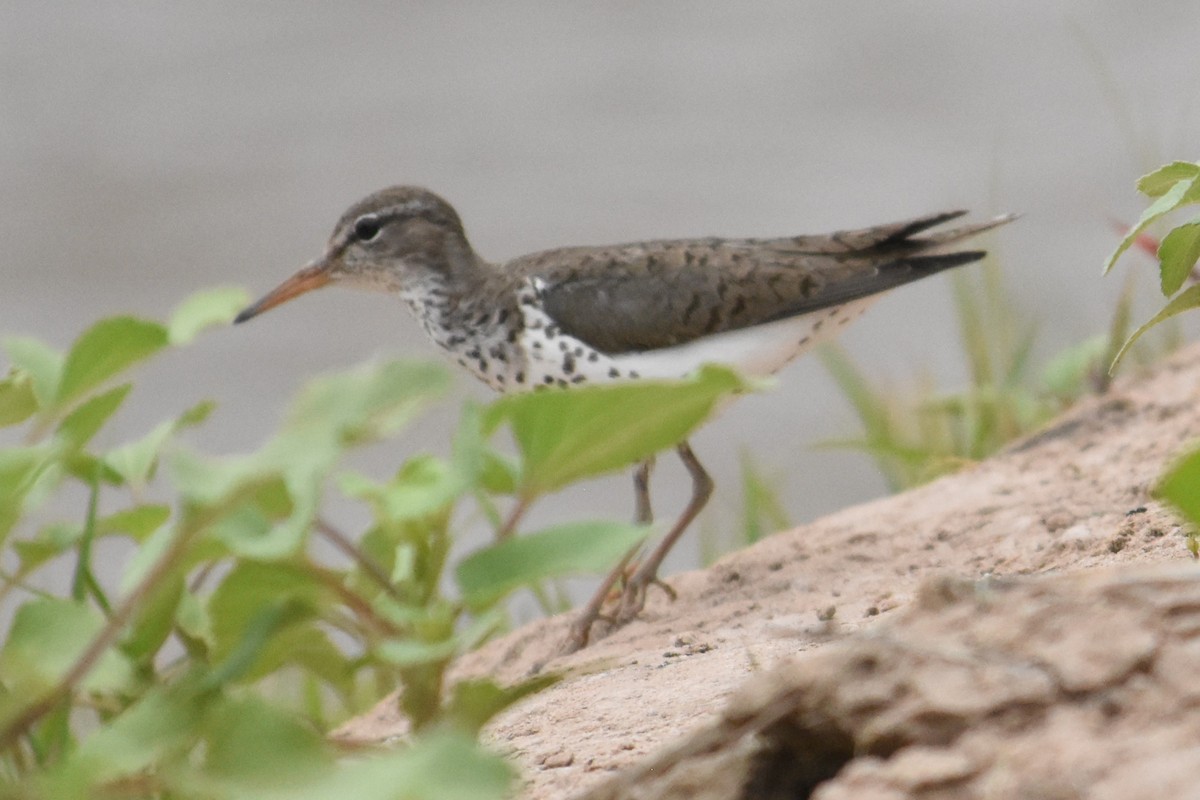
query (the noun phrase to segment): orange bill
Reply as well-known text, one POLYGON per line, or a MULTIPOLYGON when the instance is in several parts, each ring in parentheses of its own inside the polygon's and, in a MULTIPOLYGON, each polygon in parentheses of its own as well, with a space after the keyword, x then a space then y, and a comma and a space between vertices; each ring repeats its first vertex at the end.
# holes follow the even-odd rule
POLYGON ((330 280, 328 272, 323 263, 317 263, 301 270, 255 303, 241 311, 234 320, 235 324, 247 321, 261 313, 303 294, 326 285, 330 280))

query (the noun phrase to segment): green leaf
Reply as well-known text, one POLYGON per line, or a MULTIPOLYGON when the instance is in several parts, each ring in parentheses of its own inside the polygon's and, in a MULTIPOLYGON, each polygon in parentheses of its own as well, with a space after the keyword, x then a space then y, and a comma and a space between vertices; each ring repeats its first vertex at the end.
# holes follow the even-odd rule
POLYGON ((868 438, 891 438, 891 421, 888 411, 885 394, 876 390, 863 372, 838 342, 830 342, 818 348, 817 355, 842 392, 852 403, 868 438))
POLYGON ((62 465, 67 475, 75 478, 82 483, 89 484, 95 480, 107 486, 125 486, 126 482, 123 477, 107 466, 100 457, 85 450, 72 450, 63 454, 62 465))
POLYGON ((1070 399, 1077 397, 1086 390, 1088 380, 1103 362, 1109 348, 1109 338, 1107 334, 1099 334, 1062 350, 1053 356, 1042 370, 1042 381, 1048 392, 1059 398, 1070 399))
POLYGON ((1200 524, 1200 450, 1194 450, 1183 457, 1161 479, 1158 486, 1157 494, 1177 508, 1193 525, 1200 524))
POLYGON ((278 473, 244 457, 204 458, 183 447, 177 447, 170 452, 168 459, 172 482, 183 499, 190 505, 203 507, 224 504, 232 494, 240 494, 245 486, 278 479, 278 473))
POLYGON ((565 390, 549 390, 508 396, 494 403, 487 412, 484 429, 491 431, 506 419, 511 425, 523 458, 522 494, 531 497, 557 489, 581 479, 617 470, 683 441, 700 424, 706 420, 721 398, 749 389, 749 385, 728 369, 706 366, 693 378, 678 382, 647 381, 625 384, 597 385, 565 390))
POLYGON ((410 668, 424 665, 441 664, 448 661, 459 652, 459 644, 454 638, 430 642, 413 639, 391 639, 381 642, 376 649, 376 655, 382 660, 392 665, 404 668, 410 668))
POLYGON ((206 778, 235 788, 237 797, 252 797, 255 790, 298 788, 320 777, 335 765, 319 733, 295 717, 269 705, 260 697, 248 696, 224 700, 211 712, 205 726, 207 744, 203 769, 206 778))
POLYGON ((19 558, 22 572, 29 571, 61 554, 75 545, 83 536, 83 527, 78 524, 58 522, 44 526, 33 539, 14 542, 13 546, 19 558))
POLYGON ((490 679, 463 680, 454 685, 449 702, 445 709, 445 717, 470 733, 475 734, 495 715, 522 699, 546 688, 560 680, 558 675, 542 675, 512 686, 503 687, 490 679))
POLYGON ((487 753, 473 738, 460 733, 439 733, 434 735, 420 737, 410 746, 349 761, 302 786, 287 786, 271 791, 264 790, 253 794, 254 800, 328 800, 332 798, 353 798, 357 800, 501 800, 507 797, 515 774, 502 758, 487 753))
POLYGON ((57 433, 69 447, 77 449, 86 445, 121 405, 131 389, 133 384, 126 383, 91 398, 69 414, 58 426, 57 433))
POLYGON ((355 371, 314 380, 301 393, 292 405, 285 422, 283 434, 307 441, 316 436, 329 439, 339 447, 370 441, 394 432, 404 425, 427 403, 444 392, 449 382, 446 370, 439 365, 422 362, 402 362, 396 361, 361 368, 355 371))
POLYGON ((0 542, 4 539, 12 527, 24 512, 31 494, 36 495, 36 490, 47 474, 54 478, 53 459, 54 451, 45 445, 17 447, 0 450, 0 542))
POLYGON ((213 641, 211 626, 211 621, 206 608, 192 592, 186 590, 180 600, 176 615, 178 629, 189 645, 189 650, 198 653, 199 657, 207 659, 207 652, 212 649, 213 641))
POLYGON ((463 477, 446 462, 431 455, 418 455, 406 462, 396 476, 385 484, 379 484, 353 472, 338 476, 339 487, 346 496, 370 502, 375 508, 378 517, 394 522, 419 519, 441 511, 461 495, 467 485, 463 477))
POLYGON ((136 663, 146 664, 157 654, 174 628, 176 611, 185 589, 184 576, 178 572, 162 581, 139 606, 121 641, 121 650, 136 663))
POLYGON ((1104 269, 1104 275, 1109 272, 1123 253, 1132 245, 1147 226, 1164 215, 1187 203, 1187 195, 1194 182, 1200 179, 1193 178, 1188 180, 1181 180, 1176 183, 1149 206, 1143 212, 1135 226, 1129 230, 1125 237, 1107 260, 1104 269))
POLYGON ((287 602, 312 610, 332 601, 326 594, 327 590, 305 571, 289 564, 242 561, 228 574, 211 596, 207 606, 213 632, 215 658, 226 658, 245 636, 252 621, 263 610, 287 602))
POLYGON ((1192 221, 1177 226, 1164 237, 1157 252, 1160 261, 1161 291, 1168 298, 1180 289, 1200 258, 1200 217, 1192 221))
POLYGON ((493 494, 506 495, 514 494, 517 490, 520 478, 520 471, 518 466, 511 460, 496 452, 489 450, 484 453, 484 462, 478 483, 487 491, 493 494))
POLYGON ((212 535, 226 545, 231 552, 245 558, 268 561, 291 558, 303 544, 316 510, 315 501, 319 493, 319 486, 312 487, 296 503, 292 500, 298 495, 278 477, 253 487, 239 502, 227 506, 221 519, 211 527, 212 535))
POLYGON ((768 533, 792 527, 789 517, 780 499, 778 488, 769 481, 748 451, 743 450, 740 455, 743 503, 742 514, 743 523, 742 544, 750 544, 756 542, 768 533))
MULTIPOLYGON (((39 598, 23 604, 17 612, 0 656, 0 671, 5 677, 6 688, 16 702, 29 702, 60 680, 106 623, 103 617, 93 609, 80 603, 56 598, 39 598)), ((133 675, 128 663, 117 651, 109 650, 103 653, 84 679, 82 687, 85 691, 112 692, 127 690, 133 686, 133 675)))
POLYGON ((549 578, 605 570, 650 533, 650 527, 613 522, 585 522, 563 525, 536 533, 512 538, 473 553, 458 564, 455 574, 464 602, 473 609, 485 608, 515 589, 549 578))
MULTIPOLYGON (((274 602, 269 602, 259 607, 247 621, 240 638, 218 666, 208 677, 208 684, 214 687, 236 682, 251 682, 270 674, 293 659, 286 644, 280 641, 294 626, 312 615, 312 609, 293 599, 282 599, 274 602)), ((327 657, 332 656, 340 661, 345 660, 328 646, 323 654, 327 657)))
POLYGON ((170 507, 154 503, 136 506, 108 515, 97 520, 97 532, 101 534, 126 534, 140 543, 161 527, 170 517, 170 507))
POLYGON ((114 719, 107 721, 61 764, 50 771, 44 797, 98 797, 102 785, 123 776, 146 772, 171 756, 179 757, 192 746, 204 714, 211 706, 213 697, 197 691, 195 678, 185 678, 181 683, 154 688, 114 719))
POLYGON ((20 369, 13 369, 0 383, 0 427, 17 424, 27 419, 37 411, 38 404, 34 389, 33 381, 28 372, 20 369))
POLYGON ((44 410, 53 404, 57 395, 64 361, 64 355, 38 340, 25 337, 14 337, 4 340, 4 347, 14 366, 28 374, 32 380, 34 394, 40 408, 44 410))
POLYGON ((1136 330, 1122 346, 1109 368, 1109 374, 1114 373, 1120 361, 1138 339, 1146 332, 1160 323, 1180 313, 1200 306, 1200 285, 1193 285, 1179 294, 1152 318, 1136 330))
POLYGON ((162 450, 175 434, 184 427, 199 424, 208 416, 214 406, 210 401, 204 401, 189 409, 175 419, 162 422, 140 439, 113 449, 102 458, 104 465, 121 476, 124 481, 136 489, 142 488, 153 478, 162 450))
POLYGON ((60 406, 68 403, 136 363, 152 355, 167 345, 167 330, 160 324, 131 317, 113 317, 96 323, 76 340, 66 358, 56 400, 60 406))
POLYGON ((168 327, 168 340, 172 345, 179 346, 188 344, 205 328, 230 323, 239 311, 248 305, 251 298, 244 289, 237 287, 218 287, 196 293, 185 299, 173 312, 168 327))
POLYGON ((1191 181, 1200 176, 1200 163, 1176 161, 1166 165, 1140 178, 1137 183, 1138 190, 1150 197, 1158 197, 1166 193, 1181 181, 1191 181))
MULTIPOLYGON (((259 651, 253 671, 246 674, 242 680, 250 680, 275 673, 287 665, 298 667, 319 678, 344 696, 349 695, 353 690, 353 671, 349 656, 333 642, 317 621, 300 621, 280 627, 259 651)), ((302 609, 292 609, 297 616, 307 616, 308 612, 302 609)))

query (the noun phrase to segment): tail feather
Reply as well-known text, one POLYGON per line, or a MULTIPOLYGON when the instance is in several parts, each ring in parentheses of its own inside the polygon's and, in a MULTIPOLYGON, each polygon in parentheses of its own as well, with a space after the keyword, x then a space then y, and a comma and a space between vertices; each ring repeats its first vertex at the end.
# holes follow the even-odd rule
POLYGON ((923 236, 907 238, 907 242, 920 245, 920 252, 939 252, 945 247, 998 227, 1016 219, 1018 214, 1004 214, 993 219, 961 226, 943 231, 935 232, 923 236))
POLYGON ((812 236, 800 236, 779 240, 776 246, 779 251, 800 255, 853 255, 862 253, 895 251, 912 252, 936 248, 965 239, 1013 220, 1016 215, 1002 215, 991 220, 920 235, 932 228, 963 216, 968 212, 961 210, 953 210, 888 224, 859 229, 845 230, 826 235, 812 236))

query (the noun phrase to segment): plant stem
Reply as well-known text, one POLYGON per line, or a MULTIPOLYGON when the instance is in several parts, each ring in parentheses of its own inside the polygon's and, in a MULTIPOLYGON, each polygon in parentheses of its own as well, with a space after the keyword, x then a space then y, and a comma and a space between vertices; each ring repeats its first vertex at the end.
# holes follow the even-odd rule
POLYGON ((354 562, 388 594, 399 601, 402 597, 390 577, 380 564, 357 546, 339 530, 322 518, 318 517, 314 523, 316 530, 340 552, 348 557, 354 562))

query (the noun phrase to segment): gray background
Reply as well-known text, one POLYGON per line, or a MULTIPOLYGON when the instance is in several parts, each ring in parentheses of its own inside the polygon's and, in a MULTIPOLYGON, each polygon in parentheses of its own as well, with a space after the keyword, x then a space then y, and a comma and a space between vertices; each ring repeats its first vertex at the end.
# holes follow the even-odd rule
MULTIPOLYGON (((160 318, 194 289, 232 282, 260 294, 318 253, 336 217, 352 200, 390 183, 425 183, 457 205, 477 250, 494 260, 553 246, 694 235, 780 235, 865 225, 952 207, 1025 215, 993 241, 1020 305, 1042 321, 1041 356, 1100 330, 1107 322, 1120 281, 1099 279, 1099 266, 1116 241, 1106 217, 1134 218, 1142 206, 1132 181, 1161 160, 1197 157, 1199 18, 1194 0, 961 2, 566 3, 46 3, 0 3, 0 334, 31 333, 61 346, 99 316, 129 312, 160 318)), ((219 412, 191 438, 211 453, 244 451, 269 435, 288 396, 308 377, 377 356, 435 356, 399 304, 379 296, 327 291, 279 309, 248 327, 216 331, 152 364, 107 439, 114 444, 206 396, 220 400, 219 412)), ((717 481, 717 521, 733 517, 741 447, 777 476, 789 509, 799 521, 881 493, 884 486, 865 456, 810 449, 814 441, 853 433, 854 418, 815 358, 789 368, 774 392, 739 402, 694 440, 717 481)), ((952 387, 964 377, 946 279, 904 289, 876 306, 843 340, 866 367, 899 381, 926 366, 952 387)), ((533 522, 629 514, 632 499, 623 477, 588 484, 543 506, 533 522)), ((381 477, 416 449, 444 451, 459 404, 456 397, 417 433, 356 459, 356 466, 381 477)), ((671 462, 661 469, 658 508, 664 517, 687 498, 682 472, 671 462)), ((350 531, 363 521, 360 510, 339 504, 331 513, 350 531)), ((681 546, 674 569, 696 562, 696 538, 681 546)), ((463 377, 457 395, 488 396, 463 377)), ((1146 280, 1139 308, 1147 314, 1154 303, 1146 280)))

